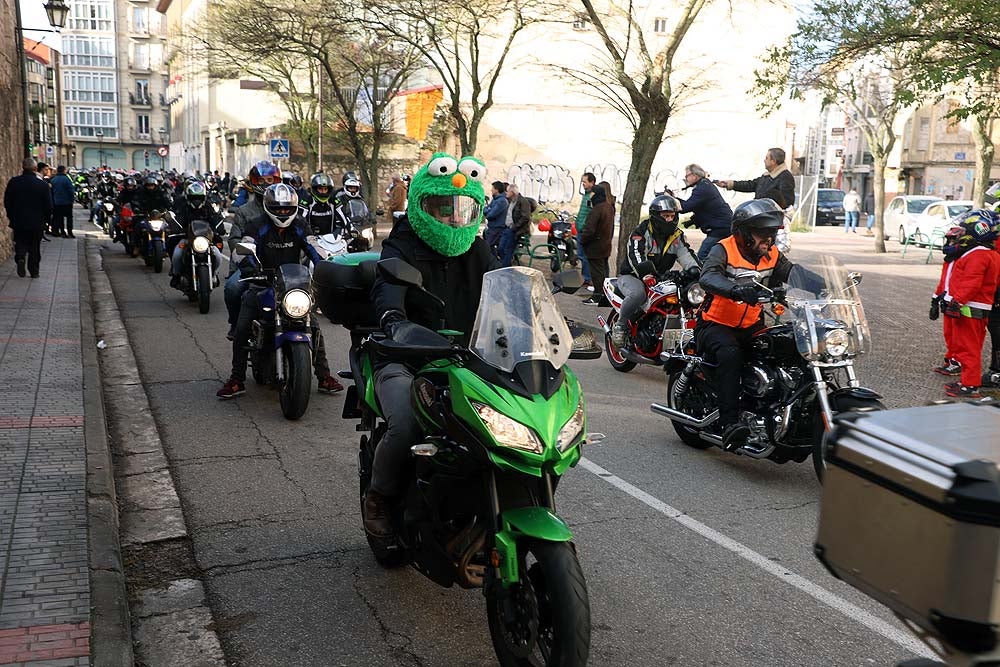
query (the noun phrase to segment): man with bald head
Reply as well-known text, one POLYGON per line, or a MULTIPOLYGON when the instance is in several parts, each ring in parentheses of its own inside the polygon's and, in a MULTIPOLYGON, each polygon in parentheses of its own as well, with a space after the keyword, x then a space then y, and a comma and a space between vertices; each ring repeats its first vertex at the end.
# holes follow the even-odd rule
POLYGON ((13 236, 18 277, 26 277, 26 267, 32 278, 38 278, 41 254, 40 249, 44 229, 51 215, 53 206, 49 185, 37 174, 37 162, 29 156, 22 161, 22 174, 10 179, 4 193, 4 205, 13 236))

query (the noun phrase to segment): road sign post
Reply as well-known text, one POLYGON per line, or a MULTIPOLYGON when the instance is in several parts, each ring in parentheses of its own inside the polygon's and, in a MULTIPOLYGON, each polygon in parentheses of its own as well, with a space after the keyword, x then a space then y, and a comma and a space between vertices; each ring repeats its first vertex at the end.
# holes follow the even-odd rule
POLYGON ((157 154, 160 158, 161 166, 161 171, 165 170, 164 163, 164 159, 168 156, 169 152, 169 147, 165 145, 160 145, 156 150, 157 154))
POLYGON ((289 142, 287 139, 275 138, 269 139, 269 150, 271 160, 288 160, 290 157, 289 146, 289 142))

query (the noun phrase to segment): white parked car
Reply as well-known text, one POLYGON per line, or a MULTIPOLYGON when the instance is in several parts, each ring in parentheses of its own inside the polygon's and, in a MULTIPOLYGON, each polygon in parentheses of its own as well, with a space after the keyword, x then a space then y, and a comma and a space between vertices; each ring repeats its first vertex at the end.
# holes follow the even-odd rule
POLYGON ((921 195, 900 195, 891 200, 884 213, 884 230, 887 237, 895 231, 897 240, 902 244, 915 231, 918 217, 930 205, 943 199, 935 196, 921 195))
POLYGON ((916 219, 916 223, 913 229, 907 229, 907 233, 915 237, 910 241, 925 245, 930 242, 941 243, 940 238, 935 238, 935 231, 940 230, 939 235, 943 238, 944 233, 952 226, 951 221, 956 217, 972 209, 975 203, 970 200, 950 200, 931 203, 916 219))

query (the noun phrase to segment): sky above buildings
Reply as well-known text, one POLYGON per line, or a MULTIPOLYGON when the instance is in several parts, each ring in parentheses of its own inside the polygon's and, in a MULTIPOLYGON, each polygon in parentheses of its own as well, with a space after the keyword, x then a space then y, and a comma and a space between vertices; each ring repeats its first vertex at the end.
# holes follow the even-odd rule
POLYGON ((61 51, 61 41, 58 33, 35 32, 27 29, 29 28, 51 29, 44 7, 45 0, 18 0, 21 11, 25 37, 32 40, 39 40, 44 44, 61 51))

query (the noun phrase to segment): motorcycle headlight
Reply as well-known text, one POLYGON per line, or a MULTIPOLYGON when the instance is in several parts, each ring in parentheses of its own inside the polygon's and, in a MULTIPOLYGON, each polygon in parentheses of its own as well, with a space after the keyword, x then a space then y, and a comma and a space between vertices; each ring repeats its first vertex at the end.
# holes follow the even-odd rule
POLYGON ((202 236, 198 236, 194 238, 192 245, 194 251, 198 253, 204 253, 208 251, 210 246, 210 242, 206 237, 202 236))
POLYGON ((373 232, 371 228, 367 228, 361 231, 361 236, 371 243, 374 241, 374 236, 373 232))
POLYGON ((149 220, 148 224, 151 230, 155 232, 161 232, 164 227, 164 222, 161 220, 149 220))
POLYGON ((487 405, 476 402, 471 403, 484 424, 500 445, 537 454, 542 454, 543 447, 538 438, 532 430, 523 424, 495 410, 487 405))
POLYGON ((843 329, 834 329, 827 332, 824 337, 825 350, 828 355, 832 357, 842 357, 847 351, 850 340, 848 332, 843 329))
POLYGON ((689 303, 693 305, 700 305, 704 301, 706 294, 705 290, 697 281, 687 287, 686 298, 689 303))
POLYGON ((110 202, 106 202, 104 205, 105 210, 111 213, 114 209, 114 205, 110 202))
POLYGON ((560 431, 557 438, 557 447, 560 452, 564 452, 572 446, 582 436, 585 423, 585 409, 581 400, 575 413, 565 424, 560 431))
POLYGON ((296 289, 297 290, 291 290, 285 294, 282 300, 282 308, 287 315, 292 318, 297 319, 305 317, 310 311, 312 307, 312 299, 310 295, 304 291, 296 289))

